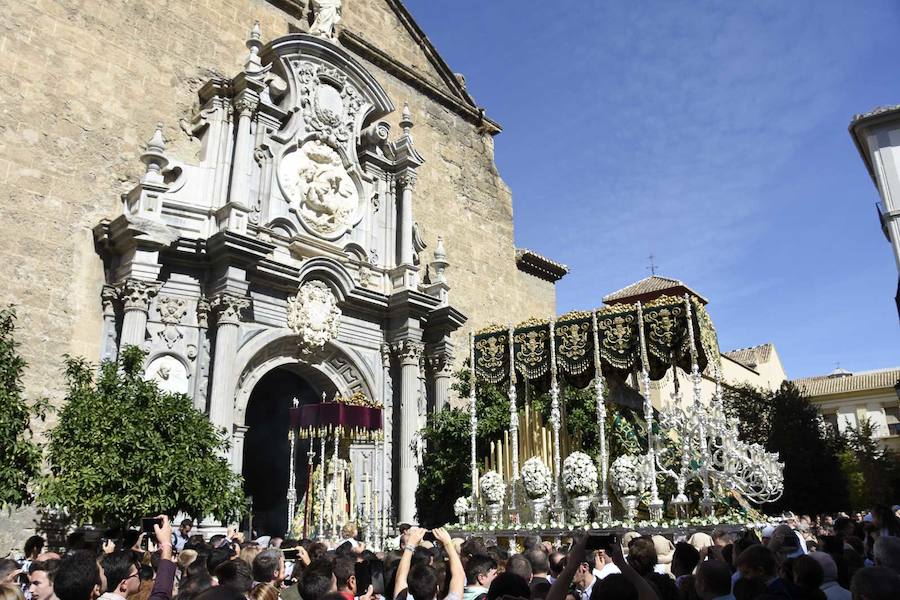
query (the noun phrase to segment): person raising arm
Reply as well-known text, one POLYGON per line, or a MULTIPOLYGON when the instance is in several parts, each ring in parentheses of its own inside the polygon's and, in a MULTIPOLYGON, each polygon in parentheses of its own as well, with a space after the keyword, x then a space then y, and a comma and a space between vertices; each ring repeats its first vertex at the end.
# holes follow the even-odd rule
POLYGON ((461 600, 463 596, 463 592, 465 583, 465 576, 462 563, 449 534, 444 528, 433 529, 434 538, 442 545, 448 558, 450 573, 450 581, 448 587, 448 591, 445 600, 461 600))
POLYGON ((408 584, 407 580, 411 564, 412 557, 415 550, 424 537, 426 530, 418 527, 411 527, 407 534, 407 542, 402 550, 403 554, 398 566, 395 578, 395 584, 392 598, 397 598, 401 592, 408 589, 408 584))

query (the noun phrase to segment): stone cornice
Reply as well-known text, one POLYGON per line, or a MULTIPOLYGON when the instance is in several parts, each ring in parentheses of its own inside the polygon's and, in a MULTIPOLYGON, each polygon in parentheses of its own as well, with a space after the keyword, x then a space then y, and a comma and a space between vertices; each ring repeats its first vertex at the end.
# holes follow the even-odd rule
POLYGON ((521 248, 516 250, 516 262, 518 269, 542 279, 555 283, 570 272, 567 266, 560 264, 530 250, 521 248))
POLYGON ((398 61, 377 47, 358 33, 345 28, 340 33, 340 41, 347 48, 438 102, 461 116, 490 135, 496 135, 502 131, 500 124, 490 119, 485 115, 484 110, 468 104, 448 94, 424 78, 409 67, 398 61))

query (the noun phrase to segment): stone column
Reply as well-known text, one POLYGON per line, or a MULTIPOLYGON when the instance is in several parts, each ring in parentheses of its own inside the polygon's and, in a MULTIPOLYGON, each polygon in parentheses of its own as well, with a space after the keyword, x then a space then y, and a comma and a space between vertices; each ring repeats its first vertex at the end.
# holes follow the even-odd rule
POLYGON ((379 533, 383 540, 386 535, 391 519, 392 495, 391 491, 393 462, 392 458, 393 446, 393 391, 391 377, 391 347, 387 344, 382 344, 381 351, 383 374, 383 422, 384 438, 382 442, 382 466, 380 478, 380 485, 381 493, 379 500, 378 512, 380 521, 379 526, 379 533))
MULTIPOLYGON (((249 298, 226 294, 222 294, 212 298, 211 309, 218 313, 217 323, 209 415, 210 420, 216 428, 222 428, 229 439, 232 435, 234 402, 234 391, 230 386, 234 361, 238 347, 239 326, 241 313, 250 306, 249 298)), ((240 465, 231 465, 240 471, 240 465)))
POLYGON ((449 354, 443 354, 429 357, 429 365, 434 385, 434 411, 439 412, 449 404, 453 357, 449 354))
POLYGON ((235 100, 234 109, 237 116, 237 131, 234 148, 234 155, 232 171, 230 201, 245 206, 249 205, 249 180, 250 166, 253 159, 253 141, 251 137, 251 124, 252 116, 258 105, 258 99, 253 95, 245 92, 235 100))
POLYGON ((418 410, 419 361, 424 348, 423 343, 413 340, 405 340, 394 344, 394 351, 397 355, 401 366, 400 419, 399 446, 400 472, 398 522, 413 523, 415 518, 415 494, 418 484, 417 462, 414 453, 413 443, 419 427, 418 410))
POLYGON ((412 201, 413 191, 418 177, 414 171, 406 170, 398 176, 397 181, 401 189, 401 205, 399 229, 400 236, 399 242, 400 248, 398 264, 403 265, 413 265, 413 218, 412 201))
POLYGON ((242 470, 243 455, 244 449, 244 444, 246 433, 249 428, 245 425, 234 425, 233 428, 232 442, 231 459, 232 470, 236 473, 241 474, 242 470))
POLYGON ((108 285, 104 285, 101 292, 101 298, 103 313, 103 338, 101 350, 101 360, 116 360, 117 354, 116 341, 117 337, 116 324, 116 315, 115 306, 119 298, 118 290, 114 286, 108 285))
POLYGON ((150 301, 156 294, 159 287, 158 283, 134 279, 128 279, 122 289, 122 296, 124 312, 122 331, 120 341, 120 350, 127 346, 132 345, 143 348, 146 336, 146 330, 150 301))

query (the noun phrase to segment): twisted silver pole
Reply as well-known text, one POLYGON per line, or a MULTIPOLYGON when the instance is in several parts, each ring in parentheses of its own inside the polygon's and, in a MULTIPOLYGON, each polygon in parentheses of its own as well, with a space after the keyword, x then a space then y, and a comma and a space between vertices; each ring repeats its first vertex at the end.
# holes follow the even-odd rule
MULTIPOLYGON (((694 396, 694 411, 696 415, 700 415, 702 410, 701 394, 702 396, 702 380, 698 362, 698 356, 693 325, 693 309, 690 299, 689 294, 685 293, 684 298, 687 320, 691 361, 691 374, 694 396)), ((712 501, 710 492, 707 450, 708 450, 706 425, 705 419, 700 418, 698 422, 698 443, 700 470, 702 489, 701 509, 705 514, 712 510, 712 501)))
POLYGON ((559 401, 559 389, 557 377, 557 367, 555 337, 555 319, 552 315, 549 321, 551 368, 551 385, 550 389, 551 399, 551 412, 550 416, 553 433, 554 486, 555 490, 555 507, 560 508, 562 503, 561 478, 560 435, 561 419, 559 401))
POLYGON ((608 493, 608 454, 605 431, 606 415, 605 393, 600 355, 598 325, 596 312, 592 312, 592 327, 595 375, 594 383, 597 419, 599 434, 600 453, 601 495, 601 502, 598 508, 598 520, 605 522, 611 521, 611 510, 608 493))
POLYGON ((649 505, 651 520, 661 520, 663 504, 658 494, 655 447, 653 428, 653 410, 650 398, 650 381, 648 356, 644 328, 642 302, 636 302, 637 309, 640 349, 642 366, 641 370, 642 392, 644 403, 644 415, 647 427, 650 492, 651 496, 649 505))
MULTIPOLYGON (((516 509, 517 484, 519 477, 519 456, 518 421, 517 399, 516 388, 516 374, 514 356, 513 326, 510 324, 508 328, 510 375, 508 392, 509 400, 511 451, 511 461, 512 479, 510 483, 510 508, 513 513, 516 509)), ((513 514, 511 518, 515 519, 517 515, 513 514)))
POLYGON ((469 401, 470 423, 470 457, 471 479, 471 487, 472 493, 470 506, 474 509, 477 505, 477 499, 480 495, 478 488, 478 474, 476 448, 477 422, 476 405, 476 374, 474 334, 470 333, 469 337, 470 355, 470 382, 469 401))

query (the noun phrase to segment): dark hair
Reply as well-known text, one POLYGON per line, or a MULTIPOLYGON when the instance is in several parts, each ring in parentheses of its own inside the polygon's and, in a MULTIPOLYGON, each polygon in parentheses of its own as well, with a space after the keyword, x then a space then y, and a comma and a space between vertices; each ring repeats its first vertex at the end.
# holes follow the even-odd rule
POLYGON ((234 587, 243 593, 247 593, 252 589, 253 581, 253 576, 251 567, 247 562, 241 559, 229 560, 219 564, 215 569, 214 573, 220 585, 234 587))
POLYGON ((180 522, 179 527, 183 527, 188 526, 193 527, 193 523, 191 519, 187 518, 185 519, 184 519, 180 522))
POLYGON ((535 549, 543 549, 541 537, 536 535, 532 535, 525 538, 523 542, 523 547, 526 552, 535 549))
POLYGON ((538 547, 525 551, 524 556, 531 565, 532 573, 550 573, 550 568, 549 559, 547 553, 539 547, 538 547))
POLYGON ((274 580, 281 566, 282 556, 279 550, 272 549, 262 550, 254 559, 252 566, 253 577, 256 582, 270 582, 274 580))
POLYGON ((548 556, 548 560, 551 574, 557 577, 560 575, 566 564, 566 555, 559 551, 555 551, 548 556))
MULTIPOLYGON (((206 558, 207 571, 212 574, 215 573, 217 568, 222 564, 231 560, 233 553, 230 546, 225 546, 223 547, 215 548, 210 552, 206 558)), ((279 564, 276 561, 276 571, 279 564)))
POLYGON ((223 534, 216 534, 211 536, 209 540, 209 544, 214 547, 218 547, 219 543, 226 539, 226 536, 223 534))
POLYGON ((8 575, 20 569, 19 563, 15 559, 0 559, 0 582, 8 575))
POLYGON ((733 594, 736 600, 754 600, 767 592, 767 585, 765 581, 761 579, 752 579, 740 578, 735 581, 733 588, 733 594))
POLYGON ((140 532, 136 530, 132 529, 127 529, 124 533, 122 537, 122 549, 127 550, 135 546, 140 538, 140 532))
POLYGON ((298 589, 303 600, 322 600, 326 594, 332 591, 332 578, 333 574, 331 562, 327 559, 323 558, 313 560, 304 570, 298 583, 298 589))
POLYGON ((103 568, 107 581, 106 592, 113 592, 121 582, 128 578, 133 567, 137 568, 133 555, 130 551, 117 551, 106 555, 100 559, 100 563, 103 568))
POLYGON ((333 572, 336 580, 337 590, 347 590, 349 578, 355 575, 355 560, 348 556, 338 556, 333 563, 333 572))
POLYGON ((436 571, 431 566, 424 564, 419 564, 412 567, 409 572, 408 581, 408 591, 414 600, 433 600, 437 593, 438 584, 436 571))
POLYGON ((743 551, 738 557, 736 566, 746 566, 753 569, 760 569, 768 577, 776 575, 776 562, 774 554, 769 548, 760 544, 751 546, 743 551))
POLYGON ((852 577, 850 589, 855 599, 864 597, 868 600, 892 600, 896 598, 896 593, 900 586, 900 575, 891 570, 884 567, 866 567, 858 570, 852 577))
POLYGON ((596 582, 593 587, 590 600, 637 600, 639 596, 636 588, 624 575, 617 573, 613 573, 603 579, 596 582))
POLYGON ((732 587, 732 583, 731 579, 732 573, 728 564, 723 561, 715 560, 709 560, 700 563, 695 577, 697 582, 700 583, 705 592, 707 592, 714 596, 721 596, 729 594, 732 587))
POLYGON ((526 580, 522 577, 512 572, 506 571, 497 576, 490 585, 487 597, 488 600, 496 600, 502 597, 507 596, 530 599, 530 589, 526 580))
POLYGON ((418 545, 415 549, 411 558, 411 566, 418 564, 426 564, 430 565, 434 562, 435 556, 434 552, 430 549, 418 545))
POLYGON ((652 539, 648 536, 641 536, 631 540, 628 545, 628 552, 627 561, 630 566, 642 576, 652 573, 654 568, 658 561, 657 553, 652 539))
POLYGON ((194 597, 197 600, 246 600, 246 598, 241 592, 234 588, 227 586, 214 586, 203 590, 194 597))
POLYGON ((481 538, 475 537, 471 537, 463 542, 460 548, 460 553, 462 557, 487 556, 487 549, 481 538))
POLYGON ((402 523, 398 525, 398 530, 401 535, 411 529, 411 525, 407 523, 402 523))
POLYGON ((487 556, 479 555, 474 555, 467 562, 464 570, 467 582, 471 585, 477 585, 478 576, 482 575, 486 575, 492 570, 497 568, 497 563, 494 559, 487 556))
POLYGON ((527 582, 530 581, 533 574, 531 564, 526 557, 520 554, 516 554, 509 558, 506 565, 505 571, 517 575, 527 582))
POLYGON ((671 567, 672 573, 675 577, 692 573, 700 561, 700 554, 698 550, 688 543, 684 542, 679 542, 675 544, 673 553, 671 567))
POLYGON ((45 544, 45 540, 39 535, 33 535, 27 539, 24 545, 24 553, 27 558, 31 558, 39 554, 45 544))
MULTIPOLYGON (((204 571, 198 575, 190 576, 182 580, 179 584, 179 592, 175 600, 191 600, 206 590, 212 587, 213 581, 209 574, 204 571)), ((218 586, 221 587, 228 587, 226 586, 218 586)))
POLYGON ((28 572, 30 575, 37 571, 41 571, 46 573, 48 579, 51 583, 54 582, 55 576, 59 566, 59 559, 49 559, 42 561, 34 561, 30 564, 28 572))
POLYGON ((54 581, 54 592, 59 600, 89 600, 91 593, 95 586, 99 587, 102 583, 99 567, 92 553, 85 551, 77 551, 67 555, 60 560, 54 581))
POLYGON ((890 507, 883 505, 877 505, 872 509, 873 517, 878 519, 880 528, 887 530, 889 536, 900 536, 900 520, 891 509, 890 507))
POLYGON ((793 565, 793 582, 802 589, 806 597, 813 599, 817 598, 821 599, 825 598, 825 594, 819 589, 824 581, 824 571, 820 563, 806 554, 795 559, 793 565))

